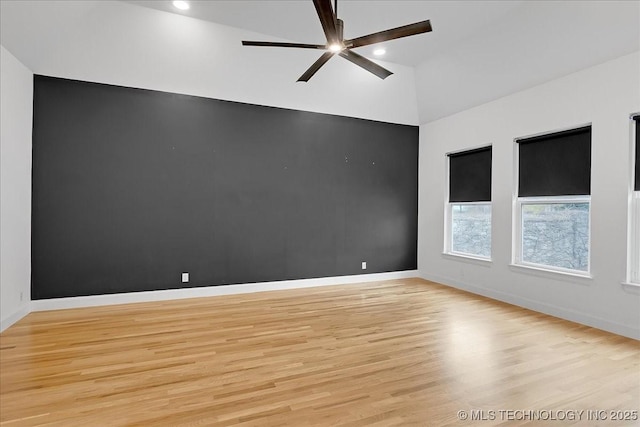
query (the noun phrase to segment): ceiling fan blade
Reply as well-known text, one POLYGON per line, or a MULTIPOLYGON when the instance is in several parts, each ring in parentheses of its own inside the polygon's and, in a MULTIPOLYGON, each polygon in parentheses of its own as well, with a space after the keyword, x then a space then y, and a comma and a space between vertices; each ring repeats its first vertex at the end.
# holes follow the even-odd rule
POLYGON ((344 49, 344 50, 340 52, 340 56, 361 67, 372 73, 382 79, 384 79, 393 73, 364 57, 348 49, 344 49))
POLYGON ((321 49, 326 49, 326 45, 308 44, 296 43, 278 42, 254 41, 242 41, 242 46, 250 46, 273 47, 279 47, 298 48, 321 49))
POLYGON ((316 9, 319 18, 328 43, 331 44, 339 42, 335 15, 332 7, 331 0, 312 0, 316 9))
POLYGON ((433 31, 429 20, 419 22, 391 29, 375 33, 349 40, 345 40, 344 45, 350 48, 354 48, 373 44, 386 41, 423 33, 433 31))
POLYGON ((335 54, 332 52, 325 52, 306 72, 296 81, 301 81, 306 82, 335 54))

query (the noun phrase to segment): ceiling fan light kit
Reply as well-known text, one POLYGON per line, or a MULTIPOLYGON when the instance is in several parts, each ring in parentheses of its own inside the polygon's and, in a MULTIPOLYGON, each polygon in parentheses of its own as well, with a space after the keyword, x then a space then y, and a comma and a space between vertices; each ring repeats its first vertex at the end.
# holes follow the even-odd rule
POLYGON ((374 74, 383 80, 393 73, 370 60, 356 53, 351 49, 433 31, 429 20, 419 22, 383 31, 352 39, 345 40, 343 36, 344 22, 337 18, 337 0, 335 0, 335 11, 330 0, 313 0, 314 5, 322 26, 327 42, 326 44, 313 44, 278 42, 252 41, 242 41, 243 46, 301 48, 326 50, 324 54, 297 80, 306 82, 330 59, 336 54, 374 74))

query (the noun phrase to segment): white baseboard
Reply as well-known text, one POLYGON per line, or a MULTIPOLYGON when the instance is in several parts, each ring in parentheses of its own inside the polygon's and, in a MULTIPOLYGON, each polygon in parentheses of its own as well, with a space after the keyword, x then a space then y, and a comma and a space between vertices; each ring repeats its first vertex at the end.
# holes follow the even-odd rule
POLYGON ((0 319, 0 332, 2 332, 14 324, 27 315, 31 312, 30 304, 27 303, 11 314, 7 316, 0 319))
POLYGON ((375 281, 392 280, 419 277, 417 270, 398 272, 378 273, 358 275, 270 282, 189 288, 125 293, 102 295, 35 300, 31 301, 31 311, 41 311, 132 303, 215 296, 290 289, 346 284, 375 281))
POLYGON ((627 325, 621 324, 570 309, 564 308, 518 296, 513 295, 502 292, 473 285, 456 280, 425 273, 420 273, 419 277, 431 281, 497 300, 545 314, 571 321, 638 340, 640 340, 640 330, 627 325))
POLYGON ((148 302, 190 298, 258 292, 357 283, 362 282, 391 280, 418 277, 497 300, 596 328, 638 340, 640 340, 640 330, 629 326, 613 322, 587 314, 509 294, 430 274, 420 273, 416 270, 407 271, 336 277, 242 284, 140 292, 40 300, 35 300, 8 316, 0 320, 0 333, 32 311, 40 311, 142 302, 148 302))

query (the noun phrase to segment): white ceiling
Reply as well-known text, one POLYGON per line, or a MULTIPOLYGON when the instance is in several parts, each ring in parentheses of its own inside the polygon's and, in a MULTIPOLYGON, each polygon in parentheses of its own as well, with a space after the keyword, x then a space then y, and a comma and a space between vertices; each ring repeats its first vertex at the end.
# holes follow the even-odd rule
MULTIPOLYGON (((388 1, 338 0, 338 15, 345 23, 345 38, 352 38, 428 19, 434 28, 433 32, 384 43, 387 51, 384 57, 385 61, 411 66, 418 65, 438 52, 453 49, 456 44, 485 33, 509 13, 517 9, 524 1, 408 1, 398 0, 388 1)), ((133 0, 129 3, 244 29, 271 36, 268 41, 284 40, 305 43, 325 43, 324 35, 316 12, 311 0, 291 0, 281 1, 251 0, 213 1, 190 1, 191 8, 186 11, 181 11, 172 6, 172 2, 164 0, 133 0)), ((372 57, 373 46, 357 49, 360 54, 372 57)))
MULTIPOLYGON (((453 56, 469 42, 518 39, 527 38, 536 49, 562 50, 564 55, 571 56, 576 42, 585 45, 592 43, 605 46, 609 56, 599 58, 596 63, 640 49, 640 2, 636 1, 522 0, 500 0, 418 1, 394 0, 390 1, 338 0, 338 16, 345 21, 345 38, 351 38, 427 19, 431 20, 433 32, 384 43, 387 50, 383 60, 413 67, 438 55, 453 56)), ((324 43, 324 36, 311 0, 242 0, 190 1, 191 8, 186 11, 177 10, 169 0, 129 0, 134 4, 244 29, 272 36, 271 40, 285 40, 306 43, 324 43)), ((483 53, 488 57, 494 56, 494 45, 486 45, 483 53)), ((373 46, 358 49, 361 54, 372 56, 373 46)), ((516 45, 512 55, 517 56, 516 45)))
MULTIPOLYGON (((490 31, 468 39, 454 48, 428 59, 416 68, 416 74, 420 121, 424 122, 447 116, 605 62, 640 50, 640 1, 577 1, 527 1, 491 27, 490 31)), ((640 79, 640 68, 637 72, 640 79)))
MULTIPOLYGON (((338 0, 338 14, 345 22, 345 37, 351 38, 427 19, 431 20, 433 32, 384 43, 387 53, 382 60, 415 68, 419 118, 421 123, 434 120, 618 57, 640 50, 640 1, 593 0, 459 1, 390 1, 338 0)), ((266 35, 264 39, 314 43, 322 43, 324 36, 311 0, 267 1, 191 1, 191 10, 179 11, 168 1, 130 1, 130 3, 258 32, 266 35)), ((358 48, 358 52, 373 59, 373 47, 358 48)), ((251 49, 278 49, 274 48, 246 48, 251 49)))
MULTIPOLYGON (((397 74, 386 80, 375 82, 382 96, 405 71, 399 64, 414 67, 417 105, 410 105, 419 115, 418 123, 429 122, 615 58, 640 50, 640 1, 589 0, 463 1, 389 1, 339 0, 338 14, 345 22, 345 37, 355 37, 427 19, 431 20, 433 32, 388 42, 383 65, 397 74)), ((141 35, 135 47, 141 49, 154 28, 167 21, 176 21, 175 17, 157 10, 198 19, 198 24, 191 27, 213 26, 204 21, 215 22, 222 32, 229 25, 243 30, 226 29, 234 44, 226 51, 263 67, 269 49, 277 49, 279 53, 268 57, 286 58, 291 67, 298 67, 283 76, 292 82, 315 60, 317 52, 295 49, 240 47, 240 40, 249 33, 258 40, 282 40, 313 43, 323 43, 323 33, 311 0, 273 1, 269 0, 191 1, 191 9, 183 13, 173 8, 170 1, 97 2, 132 10, 124 17, 107 12, 111 8, 92 6, 97 20, 92 24, 75 16, 82 13, 79 4, 92 2, 22 0, 18 2, 1 0, 2 44, 34 71, 41 72, 63 66, 71 43, 80 45, 77 39, 86 39, 88 45, 118 46, 134 33, 120 33, 116 23, 125 21, 128 26, 139 15, 149 16, 149 21, 138 22, 137 27, 141 35), (108 26, 110 31, 98 32, 95 27, 108 26), (137 15, 132 9, 149 12, 137 15)), ((199 35, 198 48, 222 49, 205 33, 199 35)), ((319 83, 313 81, 305 86, 295 85, 291 90, 295 94, 319 83)), ((358 48, 360 53, 371 57, 372 47, 358 48)), ((332 60, 346 71, 354 67, 332 60)), ((193 20, 181 18, 185 26, 193 20)), ((374 85, 364 78, 360 84, 374 85)), ((184 55, 194 54, 191 47, 184 55)), ((89 68, 92 64, 88 61, 83 67, 89 68)), ((406 102, 399 99, 386 102, 406 102)))

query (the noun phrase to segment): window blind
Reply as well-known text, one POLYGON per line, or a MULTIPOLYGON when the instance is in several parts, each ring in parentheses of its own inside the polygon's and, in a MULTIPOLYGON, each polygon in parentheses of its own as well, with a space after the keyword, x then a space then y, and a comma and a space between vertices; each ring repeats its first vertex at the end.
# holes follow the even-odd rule
POLYGON ((449 154, 449 170, 450 174, 449 185, 449 202, 478 202, 491 201, 491 178, 492 146, 457 153, 449 154))
POLYGON ((640 115, 636 115, 634 118, 635 122, 635 176, 634 191, 640 191, 640 115))
POLYGON ((590 195, 591 171, 591 125, 580 128, 517 140, 519 147, 519 182, 518 195, 521 197, 590 195))

